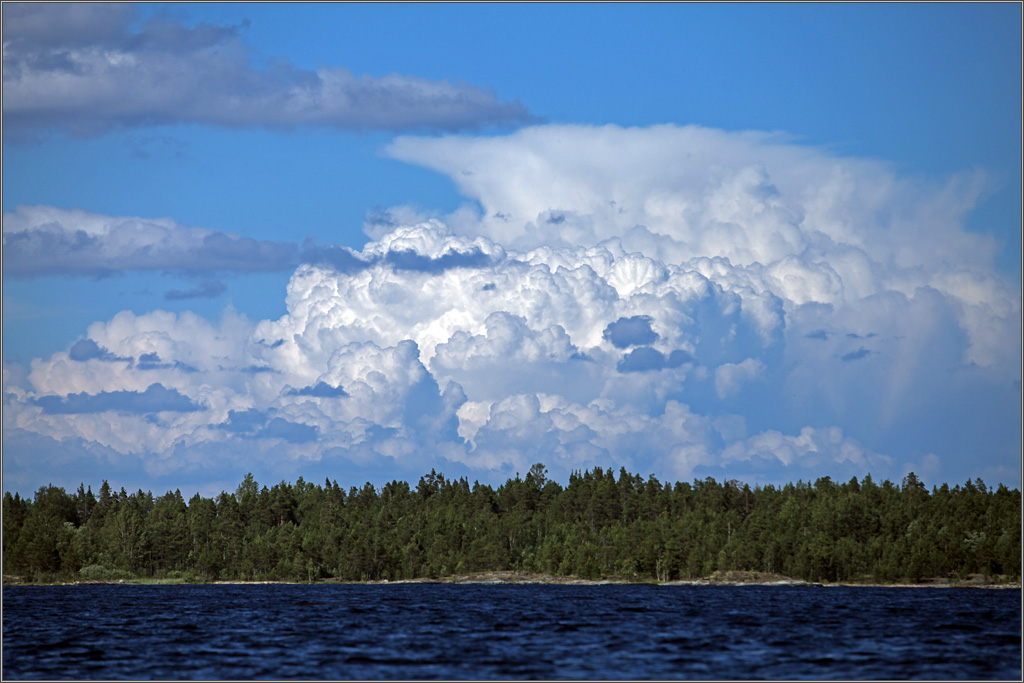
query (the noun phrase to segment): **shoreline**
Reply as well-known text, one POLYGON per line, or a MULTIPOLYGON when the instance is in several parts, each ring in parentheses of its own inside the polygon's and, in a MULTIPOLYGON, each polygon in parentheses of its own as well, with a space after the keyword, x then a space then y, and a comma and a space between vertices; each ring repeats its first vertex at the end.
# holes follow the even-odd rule
POLYGON ((727 576, 716 576, 665 581, 624 579, 620 578, 585 579, 574 577, 559 577, 551 575, 526 572, 499 571, 465 575, 388 581, 370 581, 362 583, 383 585, 424 583, 443 584, 493 585, 625 585, 678 586, 796 586, 823 587, 922 588, 968 588, 1021 589, 1021 582, 987 583, 980 581, 959 581, 944 579, 930 579, 926 582, 916 583, 898 583, 812 582, 774 574, 760 576, 752 572, 729 572, 727 576))
POLYGON ((3 576, 3 586, 22 586, 161 585, 399 585, 422 584, 490 585, 646 585, 662 587, 687 586, 772 586, 823 587, 908 588, 948 588, 1021 589, 1021 582, 987 583, 977 577, 967 581, 933 578, 919 583, 833 582, 811 582, 775 574, 751 572, 716 572, 709 577, 664 581, 628 579, 612 577, 597 579, 584 579, 573 576, 563 577, 540 573, 513 571, 492 571, 432 578, 426 577, 392 580, 351 581, 330 579, 314 581, 247 580, 225 580, 190 582, 182 580, 154 579, 133 579, 113 581, 85 580, 47 584, 8 580, 21 577, 3 576))

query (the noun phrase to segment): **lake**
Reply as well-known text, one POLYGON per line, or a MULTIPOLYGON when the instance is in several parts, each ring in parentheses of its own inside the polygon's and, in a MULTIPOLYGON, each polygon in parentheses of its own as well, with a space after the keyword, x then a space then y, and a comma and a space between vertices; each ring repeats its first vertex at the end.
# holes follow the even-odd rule
POLYGON ((3 679, 555 679, 891 679, 1021 679, 1021 593, 1019 589, 818 587, 808 586, 507 585, 404 584, 400 585, 261 585, 218 585, 16 586, 3 588, 3 679))

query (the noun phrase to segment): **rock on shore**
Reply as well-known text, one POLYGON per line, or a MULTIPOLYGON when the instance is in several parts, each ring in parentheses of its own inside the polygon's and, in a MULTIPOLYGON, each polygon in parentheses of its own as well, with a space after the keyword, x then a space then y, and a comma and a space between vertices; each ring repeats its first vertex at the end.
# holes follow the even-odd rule
MULTIPOLYGON (((420 578, 414 579, 376 582, 398 584, 421 583, 468 584, 534 584, 581 585, 626 584, 638 582, 618 578, 590 579, 556 576, 548 574, 516 571, 493 571, 433 578, 420 578)), ((661 585, 814 585, 807 582, 772 573, 730 571, 728 572, 715 572, 708 578, 658 582, 661 585)))

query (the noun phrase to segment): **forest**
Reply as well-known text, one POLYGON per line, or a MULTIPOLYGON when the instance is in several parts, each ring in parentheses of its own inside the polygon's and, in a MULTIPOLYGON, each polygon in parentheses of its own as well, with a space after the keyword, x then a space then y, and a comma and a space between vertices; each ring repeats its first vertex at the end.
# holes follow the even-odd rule
POLYGON ((248 474, 235 490, 207 499, 197 494, 186 501, 178 491, 164 493, 114 491, 104 480, 97 495, 83 484, 72 495, 53 485, 40 488, 32 500, 5 492, 3 502, 3 574, 35 582, 124 579, 345 581, 394 580, 500 570, 534 571, 559 576, 661 581, 705 577, 717 570, 769 572, 814 582, 919 582, 932 577, 963 579, 972 573, 1019 581, 1021 573, 1021 493, 1015 489, 987 487, 980 479, 928 489, 912 472, 899 485, 866 477, 839 484, 826 476, 815 481, 751 487, 739 481, 716 482, 713 478, 673 483, 600 468, 573 473, 566 487, 548 479, 545 467, 538 463, 523 477, 516 475, 497 488, 430 472, 414 487, 403 481, 345 489, 329 479, 322 486, 302 480, 265 487, 248 474))

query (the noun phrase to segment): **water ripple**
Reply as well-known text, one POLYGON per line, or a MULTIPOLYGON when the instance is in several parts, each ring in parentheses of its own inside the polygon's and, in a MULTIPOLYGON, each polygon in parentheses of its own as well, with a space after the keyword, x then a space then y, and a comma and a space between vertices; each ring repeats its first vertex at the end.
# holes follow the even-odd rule
POLYGON ((511 679, 525 678, 642 679, 761 678, 814 679, 914 678, 1019 679, 1021 671, 1020 592, 948 589, 899 589, 783 587, 528 586, 414 585, 390 586, 344 586, 255 585, 251 586, 155 586, 11 587, 3 589, 4 677, 14 679, 283 679, 511 679))

